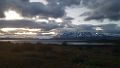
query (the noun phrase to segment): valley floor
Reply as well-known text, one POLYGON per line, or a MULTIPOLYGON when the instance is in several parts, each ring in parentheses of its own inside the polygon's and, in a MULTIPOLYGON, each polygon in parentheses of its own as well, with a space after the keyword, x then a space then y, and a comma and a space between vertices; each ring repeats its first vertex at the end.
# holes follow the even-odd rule
POLYGON ((91 46, 93 45, 87 46, 70 46, 65 44, 61 45, 57 45, 47 44, 46 45, 40 44, 20 43, 16 43, 4 42, 0 42, 0 68, 120 68, 120 46, 116 45, 112 45, 108 46, 104 45, 98 46, 91 46))

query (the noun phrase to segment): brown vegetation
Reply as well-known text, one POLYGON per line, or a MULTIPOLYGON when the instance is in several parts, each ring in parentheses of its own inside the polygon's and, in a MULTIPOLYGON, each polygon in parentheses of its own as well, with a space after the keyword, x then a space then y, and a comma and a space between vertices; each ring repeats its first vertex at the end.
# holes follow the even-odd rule
POLYGON ((0 68, 120 68, 120 64, 119 66, 120 60, 120 47, 118 46, 68 46, 48 45, 38 44, 20 43, 15 43, 5 42, 1 42, 0 45, 0 68))

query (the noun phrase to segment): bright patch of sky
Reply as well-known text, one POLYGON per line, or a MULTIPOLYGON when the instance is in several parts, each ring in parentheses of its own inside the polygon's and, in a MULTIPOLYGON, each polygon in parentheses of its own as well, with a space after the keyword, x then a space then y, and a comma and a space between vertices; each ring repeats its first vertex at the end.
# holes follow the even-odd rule
POLYGON ((40 2, 44 4, 45 5, 47 5, 49 3, 45 0, 30 0, 30 2, 40 2))
POLYGON ((66 15, 69 17, 75 18, 72 20, 72 24, 76 25, 87 24, 97 25, 108 24, 116 24, 120 26, 120 24, 118 22, 120 22, 120 21, 115 22, 117 21, 110 21, 109 19, 105 19, 102 21, 95 20, 85 21, 85 18, 88 16, 81 16, 81 14, 84 14, 82 13, 89 11, 93 11, 80 5, 78 6, 74 5, 70 7, 66 7, 66 15))

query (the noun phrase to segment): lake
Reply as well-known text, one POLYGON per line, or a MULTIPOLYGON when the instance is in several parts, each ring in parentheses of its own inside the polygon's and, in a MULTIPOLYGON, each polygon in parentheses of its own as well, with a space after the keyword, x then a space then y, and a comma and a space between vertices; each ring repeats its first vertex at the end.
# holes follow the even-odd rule
POLYGON ((65 43, 69 45, 116 45, 113 43, 104 43, 90 42, 85 42, 77 40, 0 40, 2 42, 6 42, 19 43, 31 43, 36 44, 36 43, 49 44, 54 44, 63 45, 61 44, 65 43))

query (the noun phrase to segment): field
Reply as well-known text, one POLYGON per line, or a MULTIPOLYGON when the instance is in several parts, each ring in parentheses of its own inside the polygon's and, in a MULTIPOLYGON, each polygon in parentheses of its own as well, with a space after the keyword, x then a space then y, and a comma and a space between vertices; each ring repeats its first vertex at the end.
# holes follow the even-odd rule
POLYGON ((105 45, 99 46, 70 46, 65 44, 61 45, 55 45, 49 44, 50 45, 40 44, 20 43, 16 43, 4 42, 0 42, 0 68, 120 68, 120 46, 116 45, 106 46, 105 45))

